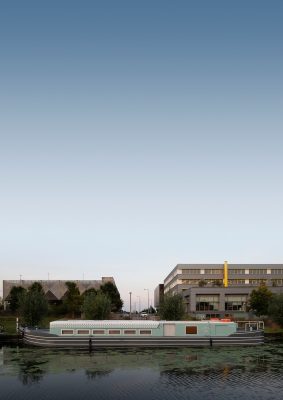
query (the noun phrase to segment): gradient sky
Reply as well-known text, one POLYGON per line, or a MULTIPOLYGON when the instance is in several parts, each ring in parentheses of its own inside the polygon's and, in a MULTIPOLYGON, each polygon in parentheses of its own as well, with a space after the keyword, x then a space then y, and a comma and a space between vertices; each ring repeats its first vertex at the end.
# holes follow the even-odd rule
POLYGON ((130 290, 134 304, 141 297, 142 307, 147 305, 147 287, 153 300, 153 290, 178 263, 221 263, 226 259, 231 263, 282 263, 283 193, 283 23, 283 2, 270 0, 204 1, 127 0, 113 1, 11 1, 0 3, 0 279, 48 279, 74 279, 98 279, 102 276, 113 276, 127 307, 130 290))

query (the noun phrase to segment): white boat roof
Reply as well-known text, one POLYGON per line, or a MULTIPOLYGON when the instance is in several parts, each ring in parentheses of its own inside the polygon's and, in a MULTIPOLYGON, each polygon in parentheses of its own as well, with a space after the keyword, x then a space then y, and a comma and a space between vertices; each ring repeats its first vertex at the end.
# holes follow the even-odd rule
POLYGON ((220 324, 235 323, 232 321, 211 321, 207 320, 203 321, 165 321, 143 320, 61 320, 59 321, 54 321, 50 322, 50 327, 61 327, 76 328, 77 326, 82 327, 89 328, 93 327, 106 328, 110 328, 119 326, 121 328, 149 328, 158 328, 160 324, 184 324, 192 324, 196 325, 203 324, 220 324))
POLYGON ((139 320, 64 320, 62 321, 56 321, 50 322, 50 327, 68 327, 70 328, 79 326, 82 327, 90 328, 94 326, 96 327, 107 328, 117 327, 118 326, 122 328, 134 328, 132 327, 141 328, 156 328, 160 325, 160 321, 156 321, 146 320, 147 321, 139 320))

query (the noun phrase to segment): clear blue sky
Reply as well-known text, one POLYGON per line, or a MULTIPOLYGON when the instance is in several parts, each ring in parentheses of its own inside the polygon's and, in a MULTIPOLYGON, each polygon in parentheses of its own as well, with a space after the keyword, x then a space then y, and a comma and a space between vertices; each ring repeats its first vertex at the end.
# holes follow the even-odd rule
POLYGON ((11 1, 0 4, 0 279, 45 279, 78 279, 96 279, 113 274, 126 305, 131 290, 134 303, 139 295, 145 306, 147 295, 143 288, 149 288, 151 300, 153 290, 177 263, 220 263, 226 259, 233 263, 282 263, 283 189, 283 134, 282 130, 283 82, 283 1, 188 1, 82 1, 11 1))

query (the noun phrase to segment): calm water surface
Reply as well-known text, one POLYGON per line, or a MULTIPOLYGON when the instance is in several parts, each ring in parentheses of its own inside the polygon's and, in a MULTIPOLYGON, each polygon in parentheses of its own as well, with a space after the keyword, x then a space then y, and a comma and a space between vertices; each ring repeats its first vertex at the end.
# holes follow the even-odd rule
POLYGON ((7 347, 0 348, 0 400, 66 399, 70 400, 91 399, 135 399, 171 399, 283 399, 283 343, 274 343, 258 347, 238 348, 178 349, 115 350, 97 351, 90 353, 82 351, 68 351, 43 349, 7 347))

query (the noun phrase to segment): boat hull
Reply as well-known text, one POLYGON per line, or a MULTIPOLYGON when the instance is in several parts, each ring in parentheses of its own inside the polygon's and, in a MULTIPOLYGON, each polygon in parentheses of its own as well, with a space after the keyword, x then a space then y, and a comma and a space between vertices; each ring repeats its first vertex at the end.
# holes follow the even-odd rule
POLYGON ((199 337, 142 337, 144 338, 128 337, 65 337, 54 335, 36 330, 25 332, 23 338, 24 343, 28 345, 43 347, 70 348, 82 348, 87 349, 108 348, 146 347, 202 347, 225 346, 252 346, 264 344, 264 335, 262 331, 244 332, 237 332, 229 336, 199 337))

